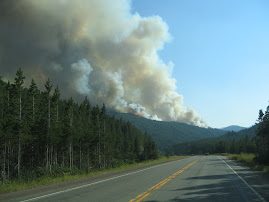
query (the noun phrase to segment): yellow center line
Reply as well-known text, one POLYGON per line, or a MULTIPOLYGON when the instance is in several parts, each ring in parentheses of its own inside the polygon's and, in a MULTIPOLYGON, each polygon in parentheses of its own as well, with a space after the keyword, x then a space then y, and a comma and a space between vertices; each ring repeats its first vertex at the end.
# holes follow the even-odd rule
POLYGON ((145 198, 151 194, 149 193, 146 194, 142 197, 135 202, 140 202, 141 201, 145 198))
POLYGON ((191 163, 185 167, 175 173, 164 180, 162 181, 150 188, 145 192, 144 192, 133 199, 128 202, 139 202, 146 198, 148 196, 155 191, 159 189, 164 185, 173 179, 178 175, 186 170, 201 159, 201 158, 191 163))

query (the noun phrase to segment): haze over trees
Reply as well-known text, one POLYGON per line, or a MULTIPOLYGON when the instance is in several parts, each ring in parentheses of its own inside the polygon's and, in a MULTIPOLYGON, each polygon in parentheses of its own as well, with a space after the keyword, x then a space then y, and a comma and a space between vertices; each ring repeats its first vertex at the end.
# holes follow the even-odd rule
POLYGON ((218 137, 227 133, 227 131, 222 130, 218 129, 208 128, 203 128, 183 123, 178 122, 156 121, 148 119, 129 113, 121 113, 113 111, 108 111, 108 113, 114 116, 119 119, 121 118, 126 121, 129 121, 142 131, 147 133, 152 136, 153 139, 156 143, 159 149, 163 152, 170 150, 174 144, 177 144, 196 140, 203 139, 211 137, 218 137))
POLYGON ((177 155, 188 154, 193 154, 216 153, 230 153, 237 154, 242 152, 245 153, 255 153, 257 147, 256 143, 255 134, 257 127, 256 125, 252 127, 251 128, 242 130, 238 132, 231 131, 222 136, 214 138, 208 138, 200 140, 189 142, 182 144, 175 144, 171 152, 177 154, 177 155))
POLYGON ((220 129, 227 131, 232 131, 239 132, 239 131, 247 128, 235 125, 230 125, 232 126, 225 127, 220 129))
POLYGON ((149 159, 156 159, 158 156, 158 151, 156 146, 151 137, 141 132, 131 124, 107 115, 105 105, 101 106, 91 106, 87 96, 81 104, 75 103, 73 99, 64 100, 60 98, 61 93, 57 86, 54 88, 49 78, 45 84, 45 91, 40 91, 33 78, 28 89, 24 85, 24 76, 21 68, 16 72, 15 83, 5 82, 0 76, 0 162, 1 182, 5 182, 18 179, 30 179, 37 178, 44 175, 57 175, 66 172, 72 173, 79 172, 90 172, 96 170, 100 170, 149 159))

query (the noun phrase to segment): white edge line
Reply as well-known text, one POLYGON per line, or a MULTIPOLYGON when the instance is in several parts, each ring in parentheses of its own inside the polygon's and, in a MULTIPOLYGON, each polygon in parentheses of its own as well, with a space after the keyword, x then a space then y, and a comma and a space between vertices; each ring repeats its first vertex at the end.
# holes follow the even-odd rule
POLYGON ((220 157, 219 158, 232 170, 238 177, 248 188, 252 190, 252 192, 256 194, 259 198, 260 200, 266 202, 266 200, 256 191, 255 190, 255 189, 248 184, 234 169, 229 165, 220 157))
POLYGON ((45 198, 56 195, 67 192, 75 190, 86 187, 90 186, 104 182, 119 178, 130 175, 137 173, 154 168, 168 164, 173 163, 177 161, 181 160, 183 159, 179 159, 179 160, 174 161, 158 165, 147 168, 137 171, 114 177, 99 181, 84 185, 83 185, 76 187, 68 189, 61 191, 56 192, 33 198, 25 200, 24 200, 21 202, 33 201, 45 198))

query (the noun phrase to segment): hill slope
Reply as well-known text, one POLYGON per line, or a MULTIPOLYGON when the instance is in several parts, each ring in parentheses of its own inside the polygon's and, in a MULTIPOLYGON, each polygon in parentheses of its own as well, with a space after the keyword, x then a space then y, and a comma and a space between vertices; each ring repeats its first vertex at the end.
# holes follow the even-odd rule
POLYGON ((256 136, 256 130, 258 129, 258 125, 253 125, 252 127, 241 130, 237 132, 231 131, 222 136, 221 136, 215 139, 220 140, 233 140, 231 139, 239 140, 246 137, 247 136, 252 139, 252 138, 256 136))
POLYGON ((238 132, 230 131, 228 132, 224 135, 217 137, 203 139, 190 142, 183 144, 182 143, 174 145, 172 150, 175 154, 179 155, 186 154, 190 154, 194 153, 195 154, 202 154, 208 152, 212 153, 216 152, 218 146, 219 148, 222 141, 222 147, 226 147, 222 150, 224 151, 219 151, 220 153, 224 152, 229 151, 233 141, 235 141, 235 143, 240 149, 240 141, 242 142, 241 143, 245 141, 247 136, 249 141, 255 137, 258 126, 259 125, 255 125, 251 127, 238 132))
POLYGON ((218 129, 206 128, 202 128, 182 123, 177 122, 173 122, 157 121, 147 119, 143 117, 140 117, 136 115, 128 113, 120 113, 113 111, 108 111, 109 114, 114 116, 119 119, 121 118, 126 121, 130 122, 142 131, 147 133, 152 136, 158 147, 161 151, 165 151, 171 148, 172 145, 186 142, 212 137, 218 137, 228 132, 218 129))
POLYGON ((237 132, 247 128, 235 125, 231 125, 233 126, 224 127, 226 128, 221 128, 222 130, 229 131, 233 131, 237 132))

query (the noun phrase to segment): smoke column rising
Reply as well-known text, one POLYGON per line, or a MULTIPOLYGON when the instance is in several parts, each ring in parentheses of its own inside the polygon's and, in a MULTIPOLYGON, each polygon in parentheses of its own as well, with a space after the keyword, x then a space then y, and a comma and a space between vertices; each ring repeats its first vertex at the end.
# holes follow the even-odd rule
POLYGON ((13 77, 20 66, 27 76, 32 76, 38 82, 40 87, 49 76, 53 83, 57 83, 65 96, 73 96, 78 97, 87 95, 93 103, 105 103, 109 107, 121 112, 128 112, 137 113, 147 118, 156 120, 177 121, 199 126, 206 127, 206 125, 193 109, 188 109, 183 103, 183 97, 176 92, 176 80, 171 75, 172 63, 165 64, 159 57, 157 52, 163 48, 164 43, 168 42, 170 38, 167 25, 160 16, 142 17, 137 13, 131 13, 131 2, 127 0, 61 0, 57 1, 53 0, 1 0, 0 5, 0 75, 8 79, 13 77))

